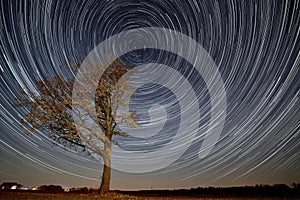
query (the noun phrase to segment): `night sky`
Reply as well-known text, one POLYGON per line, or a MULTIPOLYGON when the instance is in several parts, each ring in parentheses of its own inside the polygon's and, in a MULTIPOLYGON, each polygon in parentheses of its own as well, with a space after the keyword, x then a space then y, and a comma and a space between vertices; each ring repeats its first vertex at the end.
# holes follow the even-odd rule
MULTIPOLYGON (((127 138, 119 138, 121 147, 127 151, 147 152, 167 160, 169 155, 160 150, 167 146, 177 134, 182 134, 181 124, 188 121, 197 126, 195 130, 191 130, 188 124, 183 125, 186 134, 181 135, 182 140, 176 142, 171 151, 176 153, 185 144, 187 149, 173 162, 161 169, 139 173, 140 169, 133 173, 120 170, 113 170, 111 189, 145 189, 184 188, 203 186, 227 186, 300 182, 300 20, 300 1, 241 1, 202 1, 116 0, 57 0, 1 0, 0 5, 0 150, 0 182, 15 181, 28 186, 48 184, 58 184, 64 187, 75 187, 79 186, 98 187, 102 169, 101 162, 88 156, 83 152, 57 144, 49 138, 45 130, 37 130, 31 135, 26 135, 26 128, 20 122, 21 117, 26 113, 26 109, 13 107, 14 100, 20 97, 21 90, 38 94, 35 83, 58 74, 67 80, 76 76, 76 72, 69 68, 70 62, 81 63, 97 45, 117 34, 153 27, 169 29, 186 35, 203 48, 204 56, 209 57, 214 63, 216 71, 204 64, 196 66, 186 58, 191 55, 197 61, 197 55, 192 48, 180 53, 180 48, 187 45, 174 42, 173 46, 178 47, 178 53, 159 48, 137 49, 120 56, 114 51, 109 52, 113 56, 117 55, 141 70, 132 82, 137 87, 131 97, 130 108, 137 111, 142 127, 127 138), (199 149, 205 145, 205 138, 210 136, 210 127, 222 126, 222 130, 211 147, 207 155, 199 158, 199 149), (216 90, 213 96, 210 89, 213 82, 209 83, 196 69, 206 69, 206 73, 215 78, 219 74, 218 84, 222 84, 224 89, 216 90), (226 106, 224 110, 218 110, 223 95, 226 106), (189 94, 194 94, 193 99, 182 103, 189 94), (189 109, 195 107, 199 116, 189 109), (190 86, 185 92, 184 82, 190 86), (190 137, 189 132, 193 132, 194 137, 190 137)), ((147 160, 149 168, 159 164, 153 155, 147 160)), ((138 34, 130 42, 148 40, 138 34)), ((111 49, 122 49, 123 45, 115 44, 111 49)), ((134 162, 132 157, 127 160, 134 162)))

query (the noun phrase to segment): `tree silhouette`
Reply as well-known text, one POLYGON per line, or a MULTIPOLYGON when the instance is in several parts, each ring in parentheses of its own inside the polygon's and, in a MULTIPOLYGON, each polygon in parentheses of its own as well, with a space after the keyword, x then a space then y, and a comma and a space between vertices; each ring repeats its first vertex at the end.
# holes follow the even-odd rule
MULTIPOLYGON (((20 121, 27 125, 30 132, 36 129, 42 129, 54 140, 64 144, 69 144, 72 146, 80 146, 86 149, 89 153, 100 155, 104 162, 101 185, 99 190, 101 194, 108 192, 110 188, 111 170, 111 162, 112 144, 118 144, 113 139, 113 135, 126 136, 126 133, 119 131, 117 123, 123 123, 133 127, 137 126, 136 120, 134 112, 124 113, 118 112, 118 108, 126 106, 129 102, 125 94, 133 89, 127 82, 129 71, 133 67, 117 59, 105 70, 101 77, 97 77, 89 80, 89 84, 97 84, 94 100, 94 104, 91 104, 91 99, 86 99, 82 98, 79 103, 72 101, 72 94, 74 79, 68 81, 58 75, 51 79, 47 79, 39 81, 35 84, 39 93, 23 92, 23 96, 17 100, 16 106, 26 108, 27 112, 20 121), (92 120, 97 123, 101 130, 87 126, 92 120), (85 108, 73 108, 77 103, 81 105, 85 105, 85 108), (96 112, 96 116, 92 116, 89 112, 93 108, 96 112), (74 116, 76 117, 78 122, 75 124, 74 116)), ((93 76, 94 71, 88 71, 87 74, 93 76)), ((74 62, 71 67, 78 69, 74 62)), ((102 63, 97 63, 100 68, 102 63)))

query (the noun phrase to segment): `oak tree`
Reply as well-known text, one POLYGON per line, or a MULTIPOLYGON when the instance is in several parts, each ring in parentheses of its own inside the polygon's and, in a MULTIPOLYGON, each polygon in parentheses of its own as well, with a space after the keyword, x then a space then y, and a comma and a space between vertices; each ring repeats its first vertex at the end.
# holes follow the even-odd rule
MULTIPOLYGON (((72 102, 72 92, 75 79, 67 80, 59 75, 55 75, 55 77, 38 81, 36 85, 38 93, 28 92, 23 92, 23 96, 17 100, 16 105, 17 106, 26 108, 27 112, 21 119, 22 123, 27 125, 30 132, 38 129, 43 130, 53 139, 58 142, 72 146, 80 146, 92 154, 96 154, 101 156, 104 162, 101 184, 99 189, 100 193, 104 193, 108 192, 110 188, 111 172, 111 164, 112 144, 117 144, 113 137, 115 135, 126 136, 126 133, 122 132, 118 127, 118 123, 125 123, 129 126, 137 126, 137 120, 134 112, 124 113, 119 111, 119 107, 126 106, 129 101, 124 94, 133 89, 128 82, 126 75, 132 69, 131 65, 125 63, 119 59, 115 59, 99 78, 88 80, 93 84, 97 85, 94 100, 94 104, 90 104, 90 99, 82 99, 80 103, 85 105, 88 109, 82 110, 74 109, 74 102, 72 102), (95 121, 100 128, 100 131, 92 128, 88 126, 91 120, 95 121), (94 106, 96 113, 96 118, 88 115, 90 115, 88 106, 94 106), (74 115, 81 123, 76 124, 74 120, 74 115)), ((73 62, 71 68, 79 68, 73 62)), ((102 63, 96 63, 101 67, 102 63)), ((84 73, 92 73, 93 70, 84 73)))

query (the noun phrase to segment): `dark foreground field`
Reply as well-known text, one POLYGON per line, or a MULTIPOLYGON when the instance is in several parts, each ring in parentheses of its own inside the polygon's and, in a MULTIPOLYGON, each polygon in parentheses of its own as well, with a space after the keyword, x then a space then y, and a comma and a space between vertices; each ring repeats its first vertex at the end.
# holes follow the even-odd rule
POLYGON ((112 193, 107 195, 91 194, 83 194, 61 193, 53 194, 49 193, 45 193, 23 192, 1 191, 0 194, 0 199, 7 200, 94 200, 98 199, 109 200, 117 199, 134 200, 150 200, 165 199, 169 200, 174 199, 198 199, 209 200, 216 199, 229 200, 240 199, 244 200, 257 199, 268 199, 272 200, 286 199, 300 199, 296 197, 266 197, 268 196, 262 197, 263 196, 257 197, 242 196, 238 197, 225 197, 217 196, 219 197, 207 196, 178 196, 162 195, 164 196, 159 195, 139 194, 140 195, 132 194, 128 194, 112 193))

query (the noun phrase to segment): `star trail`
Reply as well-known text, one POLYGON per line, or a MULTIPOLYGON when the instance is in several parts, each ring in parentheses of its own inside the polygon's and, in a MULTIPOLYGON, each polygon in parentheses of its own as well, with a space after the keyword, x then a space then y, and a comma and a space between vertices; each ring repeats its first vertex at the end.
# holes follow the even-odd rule
POLYGON ((128 128, 129 138, 117 138, 124 151, 149 152, 148 167, 137 160, 141 157, 125 157, 126 161, 136 162, 141 168, 122 170, 118 167, 112 171, 112 189, 188 188, 202 186, 223 186, 283 183, 289 184, 300 181, 300 6, 299 1, 248 1, 228 0, 224 1, 128 0, 83 0, 47 0, 5 1, 0 2, 0 170, 0 182, 9 181, 16 181, 28 186, 47 184, 57 184, 67 187, 79 186, 98 187, 101 175, 102 165, 97 159, 93 159, 77 149, 67 147, 50 139, 45 130, 36 130, 30 135, 26 134, 26 127, 20 123, 20 119, 29 111, 25 108, 15 107, 13 102, 20 97, 21 92, 39 94, 35 82, 51 78, 57 73, 67 80, 78 75, 70 66, 71 62, 80 63, 100 44, 119 34, 125 36, 136 31, 136 35, 123 42, 111 44, 109 54, 127 61, 141 70, 131 80, 136 87, 130 99, 130 109, 136 110, 142 127, 137 131, 128 128), (207 58, 213 67, 205 69, 205 63, 199 64, 199 51, 193 51, 192 44, 176 43, 176 37, 181 34, 197 43, 201 48, 203 59, 207 58), (162 168, 158 167, 153 170, 146 170, 160 162, 159 158, 167 160, 171 153, 178 153, 185 144, 185 151, 170 163, 162 168), (138 46, 140 41, 147 40, 146 36, 150 36, 148 48, 139 48, 126 51, 126 42, 138 46), (215 135, 216 142, 207 144, 205 138, 210 136, 210 130, 217 127, 223 127, 219 134, 215 135), (154 48, 163 46, 161 34, 165 32, 170 49, 154 48), (199 156, 201 146, 210 149, 203 157, 199 156), (152 27, 163 32, 157 35, 149 33, 152 27), (174 144, 165 155, 161 150, 167 147, 170 143, 174 144), (171 142, 179 135, 182 140, 171 142), (210 74, 212 78, 207 80, 204 74, 210 74))

